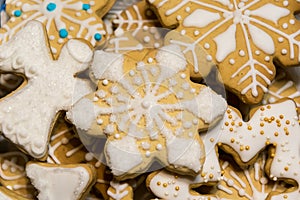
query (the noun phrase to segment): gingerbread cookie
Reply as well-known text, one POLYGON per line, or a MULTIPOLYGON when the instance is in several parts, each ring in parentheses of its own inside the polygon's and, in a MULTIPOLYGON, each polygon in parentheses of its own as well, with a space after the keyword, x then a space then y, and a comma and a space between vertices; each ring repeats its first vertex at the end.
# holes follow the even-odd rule
POLYGON ((27 176, 31 179, 32 183, 36 188, 39 192, 38 199, 41 200, 55 200, 59 199, 70 200, 75 200, 84 199, 85 195, 87 195, 92 186, 95 182, 95 169, 91 165, 87 164, 65 165, 58 165, 34 162, 29 162, 26 167, 27 176))
POLYGON ((155 158, 171 169, 179 172, 196 174, 201 170, 205 154, 202 141, 198 134, 198 130, 205 129, 220 119, 227 106, 226 101, 207 87, 203 85, 192 83, 189 78, 189 69, 179 47, 175 45, 169 45, 158 50, 133 52, 134 56, 138 54, 138 61, 128 54, 124 55, 99 51, 95 52, 94 59, 91 70, 93 79, 98 80, 98 91, 87 96, 78 101, 71 111, 66 115, 75 124, 78 129, 92 135, 99 135, 107 138, 104 152, 108 163, 114 175, 119 179, 131 178, 146 170, 155 158))
POLYGON ((7 12, 10 16, 10 20, 6 23, 0 31, 0 40, 2 43, 7 41, 21 29, 31 20, 35 20, 39 21, 45 25, 47 33, 49 37, 50 46, 54 57, 57 59, 63 46, 70 38, 79 38, 87 40, 94 46, 102 44, 106 33, 101 18, 106 13, 99 12, 103 15, 98 17, 97 13, 99 9, 109 10, 106 7, 106 3, 110 5, 115 1, 91 1, 87 0, 77 1, 67 1, 61 0, 47 1, 37 0, 39 1, 29 0, 18 0, 16 1, 11 1, 7 2, 7 12))
POLYGON ((110 187, 107 191, 107 193, 109 196, 109 200, 132 200, 133 198, 133 190, 131 186, 126 183, 121 183, 117 181, 111 181, 110 183, 110 187))
MULTIPOLYGON (((295 103, 291 99, 285 100, 284 99, 277 103, 262 106, 251 112, 249 121, 245 122, 243 120, 240 113, 234 108, 229 108, 226 112, 222 121, 221 121, 214 127, 207 132, 206 136, 217 142, 219 146, 231 154, 233 154, 235 159, 240 166, 244 166, 255 162, 259 152, 268 146, 272 146, 274 149, 270 154, 270 159, 267 160, 266 165, 266 173, 270 179, 275 181, 283 179, 289 183, 299 184, 300 180, 299 166, 300 156, 298 156, 299 142, 299 136, 300 126, 298 122, 298 116, 295 103)), ((299 187, 296 187, 290 190, 280 193, 272 193, 270 199, 290 199, 290 200, 299 198, 299 187)), ((216 155, 212 154, 214 159, 216 155)))
POLYGON ((13 93, 0 101, 0 117, 1 131, 6 137, 19 146, 29 154, 36 158, 42 159, 46 157, 48 139, 51 132, 52 126, 59 111, 64 110, 68 110, 73 103, 75 101, 83 95, 91 91, 87 81, 76 78, 75 74, 79 73, 87 68, 92 57, 92 51, 88 45, 78 40, 69 40, 63 48, 59 60, 53 60, 47 45, 47 39, 42 24, 33 20, 24 27, 12 40, 0 46, 0 69, 7 72, 22 74, 26 80, 25 84, 13 93))
POLYGON ((221 180, 216 187, 216 191, 213 192, 221 199, 238 199, 242 200, 253 199, 262 199, 260 200, 268 199, 269 195, 274 192, 281 193, 288 189, 290 187, 282 181, 271 181, 265 172, 265 166, 267 159, 267 152, 263 152, 255 162, 254 164, 249 166, 245 168, 241 168, 235 164, 232 159, 221 159, 220 161, 224 172, 223 176, 221 180))
POLYGON ((25 171, 25 166, 29 159, 27 156, 20 152, 16 151, 12 152, 9 152, 1 154, 0 155, 0 182, 2 186, 4 186, 20 196, 25 197, 23 198, 33 199, 36 192, 34 188, 27 177, 25 171))
MULTIPOLYGON (((215 0, 211 1, 203 0, 196 1, 190 0, 185 0, 181 2, 174 0, 148 0, 161 20, 164 25, 168 27, 176 27, 176 33, 173 37, 174 31, 168 39, 170 43, 177 44, 181 46, 184 53, 192 52, 197 55, 195 49, 201 47, 208 53, 207 60, 217 63, 222 79, 227 87, 241 98, 244 102, 253 104, 261 101, 264 93, 275 76, 275 69, 273 60, 285 66, 296 65, 300 62, 299 35, 300 22, 295 18, 294 13, 300 10, 300 2, 291 0, 279 1, 268 0, 264 1, 257 1, 215 0), (180 34, 189 37, 190 41, 182 41, 177 35, 180 34)), ((206 66, 195 65, 199 62, 199 57, 195 56, 193 60, 196 69, 192 75, 197 77, 201 68, 206 66)))

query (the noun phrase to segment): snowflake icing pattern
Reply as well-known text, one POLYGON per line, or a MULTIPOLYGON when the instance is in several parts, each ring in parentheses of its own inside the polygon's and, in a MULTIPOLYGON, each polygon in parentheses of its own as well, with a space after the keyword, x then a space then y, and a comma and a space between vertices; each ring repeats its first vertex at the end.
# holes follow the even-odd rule
POLYGON ((48 34, 52 52, 55 56, 59 55, 60 49, 67 39, 74 38, 81 38, 90 41, 93 46, 100 43, 102 39, 102 36, 106 34, 104 29, 102 20, 96 15, 96 12, 99 8, 99 3, 92 1, 82 0, 84 1, 60 0, 31 0, 27 1, 19 0, 12 0, 7 3, 7 12, 11 15, 11 19, 5 24, 0 32, 0 41, 3 42, 7 41, 27 23, 31 20, 36 20, 41 22, 45 25, 48 34))
POLYGON ((281 2, 277 1, 243 0, 184 0, 179 3, 171 0, 153 0, 149 2, 154 4, 160 14, 163 18, 165 25, 174 25, 175 17, 180 25, 177 29, 181 34, 193 38, 193 42, 189 43, 184 42, 173 39, 169 42, 182 46, 184 53, 193 53, 194 72, 197 74, 201 67, 195 51, 198 44, 208 51, 207 61, 217 61, 224 82, 230 88, 235 88, 238 95, 243 96, 245 101, 254 102, 263 97, 259 94, 267 91, 267 87, 271 82, 275 74, 275 69, 272 63, 274 56, 284 65, 295 65, 299 63, 300 58, 299 23, 295 18, 293 12, 300 9, 299 2, 286 0, 281 2), (227 74, 230 74, 227 79, 227 74))
POLYGON ((180 58, 180 48, 175 45, 170 45, 159 50, 155 57, 144 58, 143 62, 136 62, 136 66, 129 69, 122 63, 123 59, 115 58, 115 54, 100 51, 96 52, 92 69, 94 76, 100 81, 98 91, 85 98, 80 100, 68 114, 68 118, 80 129, 85 130, 90 134, 98 135, 105 134, 108 138, 105 149, 106 157, 114 175, 119 176, 135 173, 145 169, 145 163, 150 164, 155 157, 167 166, 171 165, 190 169, 197 173, 201 168, 204 150, 202 142, 198 134, 198 129, 202 129, 218 119, 226 109, 226 102, 209 88, 201 85, 191 83, 187 72, 185 59, 180 58), (120 163, 118 157, 130 160, 126 165, 120 163), (104 60, 116 60, 115 64, 102 62, 104 60))

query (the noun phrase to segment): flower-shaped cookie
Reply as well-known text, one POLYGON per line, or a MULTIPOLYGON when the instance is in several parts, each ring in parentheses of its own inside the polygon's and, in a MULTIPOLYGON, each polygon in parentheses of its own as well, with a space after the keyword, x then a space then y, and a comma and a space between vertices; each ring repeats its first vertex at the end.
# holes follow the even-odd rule
POLYGON ((193 54, 192 61, 195 66, 193 76, 197 77, 203 66, 198 65, 199 57, 197 54, 196 49, 201 47, 208 52, 207 60, 217 62, 222 79, 227 87, 235 93, 244 101, 248 103, 258 103, 263 98, 263 93, 267 91, 267 87, 271 82, 275 75, 275 69, 273 61, 277 61, 284 65, 294 65, 298 64, 300 60, 299 37, 300 22, 295 18, 294 13, 300 10, 300 5, 299 1, 289 0, 280 1, 266 0, 262 1, 258 0, 251 0, 247 1, 241 0, 185 0, 181 1, 173 0, 147 0, 152 4, 159 16, 165 26, 170 27, 177 26, 177 33, 173 32, 168 38, 169 42, 180 45, 184 53, 189 54, 193 54), (190 42, 182 41, 183 36, 190 38, 190 42))
POLYGON ((1 131, 5 136, 24 150, 33 157, 41 159, 46 157, 48 141, 52 126, 59 111, 64 110, 68 110, 77 99, 91 91, 87 81, 81 80, 74 75, 86 69, 92 57, 92 51, 88 45, 78 40, 69 40, 63 48, 58 60, 53 60, 50 53, 46 40, 45 32, 41 23, 33 21, 25 26, 12 40, 0 46, 0 69, 7 72, 22 74, 26 80, 14 93, 0 100, 0 117, 1 131), (77 93, 73 92, 75 87, 77 93))
POLYGON ((125 55, 95 51, 92 69, 92 77, 99 82, 97 91, 79 100, 68 114, 68 118, 74 123, 79 130, 91 135, 106 135, 105 155, 114 175, 121 179, 135 176, 140 172, 145 171, 154 160, 158 160, 164 165, 174 170, 185 173, 198 173, 201 169, 205 155, 202 142, 197 130, 205 129, 212 123, 216 122, 224 112, 227 105, 225 100, 206 86, 193 83, 189 80, 189 70, 179 47, 175 45, 169 45, 158 50, 133 52, 125 55), (133 57, 130 55, 138 55, 133 57))
POLYGON ((25 24, 32 20, 37 20, 44 24, 46 27, 47 34, 49 35, 49 39, 51 50, 55 58, 59 56, 61 49, 66 41, 71 38, 79 38, 87 40, 94 46, 103 43, 104 40, 102 38, 106 33, 104 29, 102 20, 97 15, 98 10, 103 9, 107 4, 111 5, 114 1, 105 0, 105 1, 82 0, 78 1, 58 0, 16 0, 16 1, 7 1, 7 12, 11 18, 3 27, 0 31, 0 42, 6 42, 21 29, 23 28, 25 24))

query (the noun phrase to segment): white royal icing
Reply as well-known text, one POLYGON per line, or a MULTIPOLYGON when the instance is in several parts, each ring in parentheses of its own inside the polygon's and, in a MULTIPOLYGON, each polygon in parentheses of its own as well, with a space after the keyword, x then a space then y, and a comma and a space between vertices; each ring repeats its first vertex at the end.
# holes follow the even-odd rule
POLYGON ((206 26, 213 22, 214 22, 220 19, 220 15, 217 13, 210 12, 202 9, 196 9, 196 10, 184 19, 183 24, 186 27, 190 27, 195 26, 201 28, 206 26), (197 19, 199 20, 194 20, 197 19))
POLYGON ((90 175, 88 171, 82 166, 76 167, 56 167, 44 166, 37 164, 28 164, 26 170, 27 176, 31 179, 32 183, 39 192, 38 196, 37 196, 39 200, 55 200, 59 199, 70 200, 76 200, 80 198, 87 187, 90 179, 90 175))
POLYGON ((112 181, 111 180, 110 185, 115 191, 115 192, 114 194, 111 190, 107 190, 107 194, 112 198, 114 199, 112 200, 121 200, 129 194, 128 190, 126 189, 130 186, 126 183, 121 183, 114 181, 112 181))
MULTIPOLYGON (((1 130, 8 139, 24 148, 30 155, 36 158, 41 158, 46 154, 48 137, 55 115, 61 110, 68 110, 74 102, 73 96, 75 87, 78 83, 75 74, 86 69, 91 58, 92 53, 89 47, 85 44, 76 40, 71 40, 66 44, 62 50, 59 60, 53 61, 49 53, 42 25, 38 22, 31 22, 9 42, 0 47, 0 69, 6 71, 24 74, 28 81, 24 87, 0 102, 0 118, 1 130)), ((81 85, 87 85, 86 81, 81 81, 81 85)), ((77 93, 76 98, 79 98, 77 93)), ((83 87, 88 88, 88 86, 83 87)))

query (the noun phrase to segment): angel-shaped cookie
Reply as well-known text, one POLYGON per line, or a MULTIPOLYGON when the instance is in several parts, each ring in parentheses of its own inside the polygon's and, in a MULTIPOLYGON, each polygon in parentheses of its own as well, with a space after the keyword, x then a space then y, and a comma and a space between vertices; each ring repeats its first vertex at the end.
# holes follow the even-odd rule
POLYGON ((90 91, 89 85, 86 81, 76 78, 76 74, 86 69, 92 57, 92 52, 89 46, 85 43, 78 40, 70 40, 64 46, 58 60, 53 60, 47 45, 47 38, 43 26, 38 22, 32 21, 13 38, 7 43, 0 46, 0 69, 7 72, 18 73, 24 76, 26 82, 13 93, 0 101, 0 116, 1 132, 9 139, 35 158, 44 158, 47 153, 47 145, 52 126, 59 111, 69 109, 76 99, 90 91))

